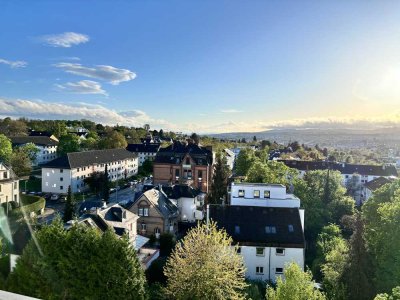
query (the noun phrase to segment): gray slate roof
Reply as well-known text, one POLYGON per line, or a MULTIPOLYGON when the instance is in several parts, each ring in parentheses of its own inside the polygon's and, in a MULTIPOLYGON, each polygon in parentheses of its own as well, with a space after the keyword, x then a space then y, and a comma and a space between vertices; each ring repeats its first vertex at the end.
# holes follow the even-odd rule
POLYGON ((122 160, 136 158, 137 155, 128 151, 124 149, 108 149, 104 150, 98 150, 79 152, 75 152, 69 153, 50 162, 41 166, 44 168, 48 168, 49 167, 71 169, 96 164, 102 164, 122 160))
POLYGON ((147 144, 141 143, 143 144, 128 144, 127 148, 126 149, 131 152, 136 152, 136 153, 140 152, 145 153, 157 153, 160 147, 160 145, 159 143, 155 143, 147 144))
POLYGON ((32 143, 36 145, 45 146, 57 146, 58 142, 54 140, 47 136, 17 136, 13 137, 10 137, 10 138, 12 142, 13 146, 24 145, 22 144, 32 143))
POLYGON ((188 198, 194 198, 202 192, 200 190, 188 185, 180 184, 176 184, 178 185, 168 186, 162 186, 162 189, 165 194, 171 199, 188 198))

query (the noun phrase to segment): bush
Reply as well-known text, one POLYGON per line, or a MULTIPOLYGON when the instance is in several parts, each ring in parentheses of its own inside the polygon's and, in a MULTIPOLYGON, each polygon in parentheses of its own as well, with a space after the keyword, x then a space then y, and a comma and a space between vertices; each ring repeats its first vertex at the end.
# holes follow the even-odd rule
POLYGON ((12 209, 11 215, 17 218, 22 217, 23 215, 23 210, 28 215, 33 212, 36 213, 44 209, 45 205, 46 202, 44 198, 38 196, 26 195, 21 195, 21 206, 13 210, 12 209))
POLYGON ((1 258, 0 259, 0 277, 7 278, 7 277, 10 272, 10 257, 11 256, 7 255, 1 258))
POLYGON ((166 262, 165 258, 160 257, 155 260, 152 263, 145 273, 147 280, 148 283, 151 284, 158 282, 159 283, 166 283, 166 277, 164 274, 163 269, 166 262))
POLYGON ((176 243, 173 235, 169 233, 165 232, 160 235, 159 244, 160 242, 160 256, 169 256, 175 246, 175 242, 176 243))

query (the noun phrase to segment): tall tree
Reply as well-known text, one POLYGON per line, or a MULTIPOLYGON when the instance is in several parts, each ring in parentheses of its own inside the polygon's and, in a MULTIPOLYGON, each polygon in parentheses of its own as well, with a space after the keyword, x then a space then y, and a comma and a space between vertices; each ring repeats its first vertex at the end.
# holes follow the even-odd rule
POLYGON ((236 160, 235 165, 235 174, 238 175, 242 176, 246 176, 248 171, 255 161, 258 160, 255 155, 255 154, 254 150, 247 148, 241 150, 236 160))
POLYGON ((99 149, 111 149, 126 148, 127 146, 127 142, 124 136, 124 135, 117 131, 113 130, 110 130, 106 135, 106 136, 101 139, 98 143, 98 144, 99 149))
POLYGON ((208 203, 215 204, 220 204, 226 199, 227 195, 227 186, 229 174, 229 169, 227 165, 226 166, 226 161, 225 156, 224 158, 220 152, 217 157, 215 167, 214 165, 213 181, 212 181, 210 193, 208 197, 208 203))
POLYGON ((195 144, 199 144, 200 140, 200 138, 198 134, 194 133, 192 133, 190 137, 193 141, 195 144))
POLYGON ((164 269, 164 273, 167 278, 166 294, 172 298, 177 300, 184 299, 244 299, 243 291, 247 285, 245 282, 245 269, 242 258, 237 252, 237 246, 231 247, 232 243, 232 238, 228 236, 225 231, 217 229, 216 224, 211 222, 208 226, 205 224, 199 225, 190 231, 184 238, 181 243, 178 243, 168 260, 164 269))
POLYGON ((269 300, 324 300, 326 299, 325 295, 316 289, 314 285, 315 283, 312 279, 312 275, 310 271, 304 272, 301 269, 296 263, 291 263, 285 267, 284 272, 284 280, 282 277, 278 277, 275 289, 271 287, 267 288, 266 298, 269 300))
POLYGON ((31 240, 24 250, 8 280, 8 290, 18 293, 43 299, 145 299, 145 278, 134 249, 125 237, 119 239, 111 229, 102 234, 97 230, 83 225, 75 224, 69 230, 65 230, 61 221, 57 219, 52 225, 44 226, 35 233, 36 240, 31 240))
POLYGON ((12 145, 11 140, 7 138, 4 134, 0 134, 0 161, 7 162, 9 162, 11 158, 12 154, 12 145))
POLYGON ((70 221, 71 220, 75 217, 76 213, 76 203, 73 194, 71 190, 71 186, 68 187, 68 192, 64 210, 63 221, 66 222, 70 221))
POLYGON ((20 148, 15 148, 14 151, 11 156, 10 163, 12 167, 13 170, 17 176, 25 176, 29 175, 32 169, 32 163, 27 154, 20 148))
POLYGON ((76 152, 80 151, 79 137, 77 135, 73 134, 67 134, 60 137, 59 142, 57 149, 58 154, 63 155, 64 155, 71 152, 76 152))
POLYGON ((37 158, 37 156, 40 151, 37 146, 33 143, 28 143, 24 145, 20 147, 19 147, 29 158, 32 161, 30 162, 35 162, 37 158))

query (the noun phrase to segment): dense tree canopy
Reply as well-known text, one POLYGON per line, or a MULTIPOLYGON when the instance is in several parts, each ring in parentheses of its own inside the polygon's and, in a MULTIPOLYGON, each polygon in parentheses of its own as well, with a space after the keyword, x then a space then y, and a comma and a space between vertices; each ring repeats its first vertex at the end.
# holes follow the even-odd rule
POLYGON ((11 158, 12 154, 12 144, 10 140, 4 134, 0 134, 0 161, 9 162, 11 158))
POLYGON ((58 220, 51 225, 45 226, 36 233, 37 244, 33 240, 28 244, 18 262, 14 271, 8 279, 8 290, 18 293, 44 299, 145 299, 145 279, 143 271, 136 256, 136 252, 125 238, 119 239, 110 229, 103 234, 96 230, 80 225, 75 225, 69 230, 65 230, 62 223, 58 220))
POLYGON ((60 137, 58 146, 57 151, 60 155, 64 155, 71 152, 76 152, 80 151, 80 147, 79 138, 77 135, 73 134, 67 134, 60 137))
POLYGON ((169 258, 164 269, 167 280, 166 292, 172 299, 192 299, 196 300, 205 299, 244 299, 243 291, 246 286, 245 279, 245 269, 242 258, 237 252, 237 247, 231 247, 232 240, 225 231, 218 230, 215 223, 208 225, 199 225, 190 231, 181 242, 176 245, 175 249, 169 258))
POLYGON ((99 150, 100 149, 109 149, 126 148, 127 144, 127 142, 123 134, 115 130, 110 130, 112 131, 107 132, 106 136, 103 137, 98 143, 99 150))
POLYGON ((219 154, 216 160, 216 164, 214 165, 214 169, 213 178, 211 186, 210 193, 207 199, 208 203, 217 204, 222 204, 222 199, 226 202, 227 190, 227 186, 228 178, 230 174, 230 170, 226 164, 226 158, 219 154))

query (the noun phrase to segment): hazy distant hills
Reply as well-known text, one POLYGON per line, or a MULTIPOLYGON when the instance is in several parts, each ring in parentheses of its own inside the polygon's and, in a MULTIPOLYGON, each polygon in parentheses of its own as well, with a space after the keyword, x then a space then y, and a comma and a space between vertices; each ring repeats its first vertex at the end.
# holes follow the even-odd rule
POLYGON ((226 139, 235 139, 235 140, 244 138, 248 141, 251 141, 255 135, 258 140, 264 140, 275 141, 279 143, 287 143, 291 141, 298 141, 307 145, 313 145, 318 144, 325 147, 333 146, 336 147, 349 147, 370 146, 370 147, 382 145, 391 146, 398 146, 400 143, 400 127, 390 127, 392 128, 366 129, 345 129, 319 129, 315 128, 309 129, 276 129, 259 132, 238 132, 214 134, 208 135, 214 137, 226 139))

